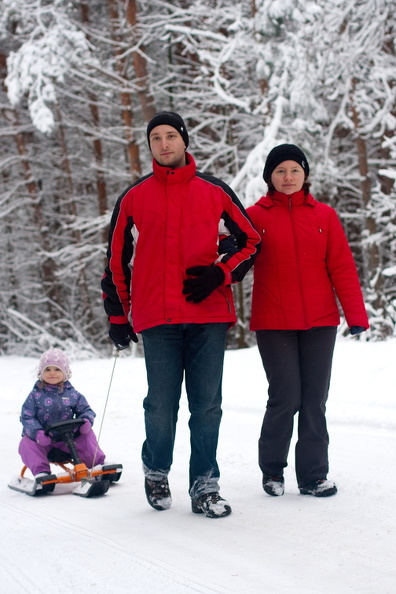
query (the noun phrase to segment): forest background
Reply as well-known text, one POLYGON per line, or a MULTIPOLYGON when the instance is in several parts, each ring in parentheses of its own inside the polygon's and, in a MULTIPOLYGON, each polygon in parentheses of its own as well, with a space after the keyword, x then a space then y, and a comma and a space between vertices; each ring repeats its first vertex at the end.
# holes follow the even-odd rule
MULTIPOLYGON (((0 0, 0 354, 34 355, 55 345, 93 357, 111 352, 100 289, 110 215, 118 195, 131 183, 152 169, 145 133, 147 123, 158 110, 177 110, 186 121, 190 136, 190 149, 201 170, 220 177, 234 189, 245 206, 253 205, 266 190, 261 171, 270 148, 285 141, 299 145, 309 157, 313 196, 337 209, 353 250, 372 326, 360 340, 383 340, 396 334, 396 55, 396 0, 191 0, 165 1, 153 0, 0 0)), ((234 289, 239 322, 229 334, 228 348, 252 346, 255 337, 248 331, 252 274, 234 289)), ((346 322, 341 323, 340 333, 347 334, 346 322)))

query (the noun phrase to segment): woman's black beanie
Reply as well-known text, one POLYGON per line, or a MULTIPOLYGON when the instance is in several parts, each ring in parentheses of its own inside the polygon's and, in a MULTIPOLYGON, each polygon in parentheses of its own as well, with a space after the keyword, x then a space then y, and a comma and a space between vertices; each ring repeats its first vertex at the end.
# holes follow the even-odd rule
POLYGON ((168 125, 175 128, 179 132, 182 137, 187 149, 189 142, 189 138, 186 126, 181 116, 174 112, 167 111, 163 111, 158 113, 152 118, 148 124, 147 129, 147 140, 150 147, 150 133, 155 126, 164 125, 168 125))
POLYGON ((306 156, 300 148, 293 144, 283 144, 275 147, 271 150, 267 157, 263 173, 264 181, 268 184, 271 180, 272 173, 277 166, 284 161, 291 160, 297 162, 304 170, 306 177, 309 175, 309 165, 306 156))

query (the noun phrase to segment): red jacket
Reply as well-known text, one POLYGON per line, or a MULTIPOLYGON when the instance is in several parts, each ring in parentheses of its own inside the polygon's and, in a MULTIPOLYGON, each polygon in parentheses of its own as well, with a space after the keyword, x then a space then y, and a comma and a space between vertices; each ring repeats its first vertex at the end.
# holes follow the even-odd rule
POLYGON ((263 197, 247 211, 262 240, 261 252, 255 261, 251 324, 251 330, 268 329, 307 329, 320 326, 337 326, 340 320, 335 294, 337 295, 349 326, 361 326, 367 329, 369 325, 355 264, 342 226, 334 209, 315 200, 310 194, 306 195, 302 190, 289 196, 279 192, 263 197))
POLYGON ((186 153, 188 162, 185 167, 174 169, 162 167, 153 159, 153 172, 128 188, 119 198, 114 209, 110 229, 107 267, 102 282, 105 309, 111 323, 125 323, 130 313, 135 333, 160 324, 226 322, 233 325, 236 319, 230 283, 241 280, 252 265, 259 241, 258 235, 251 224, 240 202, 228 186, 216 178, 197 172, 194 159, 186 153), (202 265, 212 265, 218 258, 219 233, 234 234, 237 240, 239 251, 232 255, 227 254, 219 264, 225 274, 225 283, 200 303, 187 302, 182 292, 187 268, 202 265))

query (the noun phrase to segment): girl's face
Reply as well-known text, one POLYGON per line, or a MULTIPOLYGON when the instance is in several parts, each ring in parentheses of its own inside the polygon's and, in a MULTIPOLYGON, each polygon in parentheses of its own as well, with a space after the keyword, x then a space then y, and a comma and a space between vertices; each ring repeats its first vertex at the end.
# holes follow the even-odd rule
POLYGON ((301 190, 305 180, 305 173, 302 167, 297 162, 290 160, 281 163, 273 170, 271 177, 271 181, 276 191, 289 195, 301 190))
POLYGON ((54 385, 59 384, 64 381, 64 375, 61 369, 57 366, 49 365, 43 371, 41 375, 43 381, 49 384, 54 385))

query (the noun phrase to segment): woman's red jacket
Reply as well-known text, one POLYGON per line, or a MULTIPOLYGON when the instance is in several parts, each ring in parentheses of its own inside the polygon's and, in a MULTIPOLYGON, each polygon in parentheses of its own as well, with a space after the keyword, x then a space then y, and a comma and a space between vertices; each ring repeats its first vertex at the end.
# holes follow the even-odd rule
POLYGON ((306 195, 302 190, 290 196, 278 192, 263 197, 247 211, 262 240, 261 249, 255 261, 251 324, 251 330, 270 329, 282 330, 291 329, 305 330, 314 327, 339 325, 340 319, 337 297, 343 310, 348 326, 360 326, 367 329, 369 324, 355 263, 342 226, 334 209, 314 199, 312 195, 306 195))

